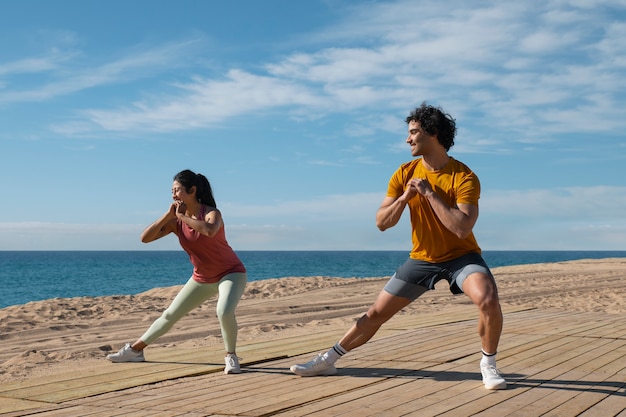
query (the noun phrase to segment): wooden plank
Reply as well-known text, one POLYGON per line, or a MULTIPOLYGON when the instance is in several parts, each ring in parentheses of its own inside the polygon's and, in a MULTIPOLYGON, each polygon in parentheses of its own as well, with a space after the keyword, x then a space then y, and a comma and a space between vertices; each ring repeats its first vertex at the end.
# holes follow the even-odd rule
MULTIPOLYGON (((384 377, 374 376, 362 376, 357 378, 340 374, 336 376, 321 378, 303 378, 292 375, 288 375, 284 379, 283 389, 277 390, 273 392, 272 396, 262 396, 254 402, 250 403, 243 407, 238 404, 231 402, 224 408, 218 408, 217 411, 226 414, 263 415, 272 413, 276 410, 288 409, 301 404, 303 398, 322 398, 332 396, 339 392, 344 392, 356 390, 360 390, 372 384, 376 384, 385 379, 384 377), (297 385, 297 389, 293 388, 297 385)), ((374 364, 380 365, 379 361, 374 364)))
MULTIPOLYGON (((200 375, 221 370, 222 366, 218 359, 206 363, 207 357, 215 358, 215 355, 203 349, 155 349, 146 354, 149 363, 135 364, 108 364, 117 368, 102 370, 86 370, 78 379, 75 374, 59 375, 54 382, 28 381, 11 384, 4 384, 0 387, 2 396, 18 398, 31 398, 38 401, 61 402, 86 396, 96 395, 104 392, 121 390, 127 388, 185 376, 200 375)), ((288 339, 279 344, 274 341, 244 346, 239 350, 243 353, 263 351, 262 347, 272 346, 272 350, 263 355, 255 354, 247 362, 264 361, 274 358, 279 351, 284 355, 296 355, 306 351, 316 351, 320 349, 328 349, 343 333, 332 332, 328 334, 318 334, 315 338, 308 340, 301 338, 288 339)), ((458 311, 439 315, 437 319, 425 320, 421 316, 419 323, 426 323, 431 326, 466 319, 464 308, 458 311)), ((415 319, 403 324, 412 326, 416 325, 415 319)), ((393 328, 389 330, 383 333, 394 332, 393 328)))
POLYGON ((306 416, 329 416, 356 415, 364 417, 371 415, 381 416, 387 409, 390 402, 404 401, 403 397, 399 399, 395 393, 399 390, 405 390, 412 381, 408 380, 402 380, 394 378, 383 380, 376 384, 372 384, 362 389, 340 393, 331 397, 325 398, 319 401, 309 403, 303 406, 294 408, 281 412, 281 416, 297 417, 306 416), (368 402, 364 402, 363 398, 367 398, 368 402))
MULTIPOLYGON (((505 402, 498 405, 491 404, 489 409, 478 414, 477 409, 484 408, 484 404, 467 404, 455 410, 469 415, 492 416, 498 416, 504 413, 508 416, 530 416, 541 415, 559 407, 568 402, 585 390, 594 390, 602 396, 612 395, 619 387, 599 388, 597 384, 604 385, 606 380, 595 380, 599 375, 592 373, 597 369, 618 359, 620 355, 612 355, 608 354, 617 346, 604 344, 598 339, 590 339, 596 343, 589 346, 583 345, 576 349, 564 353, 560 351, 554 352, 554 356, 560 359, 542 365, 543 371, 532 376, 531 386, 536 386, 536 389, 528 390, 505 402), (567 360, 563 360, 566 356, 570 356, 567 360), (592 369, 591 364, 595 364, 592 369)), ((527 384, 526 380, 522 382, 523 386, 527 384)), ((563 415, 577 415, 564 413, 563 415)), ((580 338, 584 340, 589 338, 580 338)))
POLYGON ((217 367, 179 366, 165 365, 161 368, 153 366, 141 369, 141 364, 132 364, 132 369, 117 373, 109 373, 91 377, 78 377, 72 380, 53 381, 21 390, 13 391, 0 394, 4 396, 18 398, 28 398, 36 401, 51 402, 64 402, 69 400, 137 386, 148 384, 179 377, 203 374, 209 372, 216 372, 222 369, 217 367), (124 379, 120 373, 127 375, 133 370, 137 371, 124 379))
MULTIPOLYGON (((204 383, 206 376, 201 376, 187 379, 193 384, 187 383, 180 383, 186 379, 168 381, 155 385, 154 389, 139 387, 119 392, 108 393, 93 397, 84 400, 80 400, 80 403, 87 404, 98 407, 105 407, 114 403, 116 407, 126 410, 142 410, 162 411, 175 408, 174 402, 182 400, 189 402, 189 398, 193 398, 195 403, 196 392, 200 393, 208 389, 212 389, 211 383, 204 383), (167 406, 162 407, 163 404, 167 406)), ((223 381, 220 385, 220 389, 229 390, 236 390, 240 382, 239 375, 229 375, 228 377, 221 375, 223 381)), ((144 415, 152 414, 144 411, 144 415)))
MULTIPOLYGON (((204 359, 209 356, 205 349, 189 349, 185 350, 169 349, 163 349, 150 355, 154 359, 144 363, 116 364, 106 363, 102 369, 90 370, 78 376, 74 373, 57 375, 54 381, 44 381, 39 379, 13 383, 0 384, 0 396, 14 398, 25 398, 46 402, 63 402, 78 398, 95 395, 187 376, 201 375, 221 371, 224 366, 217 359, 209 363, 200 363, 199 358, 204 359)), ((291 355, 333 345, 338 337, 336 332, 320 332, 310 343, 299 338, 297 343, 279 343, 273 340, 273 352, 269 352, 250 346, 242 346, 241 352, 246 354, 247 360, 242 361, 242 365, 276 359, 277 352, 287 350, 291 355)), ((210 357, 215 358, 224 354, 211 352, 210 357)))
MULTIPOLYGON (((320 378, 300 378, 310 384, 314 384, 310 399, 303 404, 302 399, 293 398, 300 402, 289 401, 279 403, 280 410, 285 410, 279 415, 292 415, 296 416, 309 415, 339 415, 344 405, 349 410, 354 410, 356 405, 353 401, 360 402, 364 397, 369 399, 366 403, 370 404, 377 392, 384 392, 406 385, 415 378, 407 375, 413 371, 401 367, 389 368, 389 363, 374 361, 359 358, 348 361, 348 364, 339 370, 339 376, 324 378, 330 384, 320 386, 320 378), (346 383, 353 380, 362 381, 363 385, 357 389, 353 386, 347 386, 346 383), (384 372, 377 371, 382 366, 386 367, 384 372)), ((256 409, 255 412, 266 412, 270 409, 256 409)))
MULTIPOLYGON (((491 406, 486 410, 475 415, 483 417, 489 417, 500 416, 504 413, 509 416, 545 415, 561 405, 571 400, 585 390, 591 388, 593 383, 585 381, 586 373, 572 371, 559 375, 555 380, 562 381, 557 384, 555 383, 542 384, 531 390, 525 392, 506 402, 491 406)), ((562 416, 575 415, 577 414, 562 414, 562 416)))
POLYGON ((29 400, 0 397, 0 415, 5 415, 9 416, 12 415, 22 415, 25 411, 30 410, 45 410, 58 408, 57 404, 47 404, 36 401, 29 400))
POLYGON ((460 417, 469 415, 486 416, 595 415, 625 417, 626 338, 620 337, 624 329, 623 318, 616 315, 565 312, 521 311, 507 315, 498 363, 504 370, 510 384, 510 390, 492 392, 483 388, 478 367, 479 354, 470 346, 479 344, 475 326, 476 318, 467 314, 468 308, 464 307, 450 314, 434 313, 432 317, 399 317, 367 345, 352 352, 338 363, 338 375, 324 378, 299 378, 288 371, 290 364, 310 360, 309 354, 329 348, 343 332, 319 332, 309 338, 287 338, 248 344, 240 349, 249 364, 241 375, 222 375, 222 352, 218 349, 155 349, 148 354, 151 362, 140 364, 107 364, 95 369, 86 369, 83 375, 53 375, 50 382, 30 381, 0 385, 0 414, 4 417, 36 412, 38 416, 73 415, 98 416, 246 415, 323 416, 334 415, 390 416, 405 415, 460 417), (86 397, 92 390, 106 393, 86 397), (50 402, 36 402, 33 398, 43 399, 50 402), (131 388, 122 388, 129 380, 131 388), (120 391, 111 393, 111 385, 120 391))
POLYGON ((575 396, 575 401, 567 401, 563 403, 549 412, 544 414, 545 417, 577 416, 581 413, 589 409, 602 400, 606 398, 606 394, 601 393, 591 389, 590 389, 575 396))
MULTIPOLYGON (((405 415, 436 416, 451 410, 475 398, 493 395, 494 393, 484 389, 482 383, 480 375, 475 365, 447 364, 450 368, 434 375, 432 380, 414 381, 411 385, 411 391, 415 393, 412 401, 404 401, 388 410, 391 415, 405 415)), ((508 393, 503 391, 496 394, 500 395, 508 393)), ((439 366, 432 369, 444 369, 439 366)))
MULTIPOLYGON (((576 417, 587 417, 610 416, 622 416, 626 414, 626 407, 624 395, 612 395, 605 398, 592 407, 581 413, 576 417)), ((626 384, 623 383, 622 390, 626 390, 626 384)))

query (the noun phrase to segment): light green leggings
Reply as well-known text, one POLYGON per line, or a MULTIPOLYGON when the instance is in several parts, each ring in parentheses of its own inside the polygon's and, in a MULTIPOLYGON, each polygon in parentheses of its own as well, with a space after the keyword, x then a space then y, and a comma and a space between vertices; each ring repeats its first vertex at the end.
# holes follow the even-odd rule
POLYGON ((174 324, 192 310, 217 293, 219 294, 216 309, 217 316, 219 321, 226 352, 235 352, 238 329, 235 314, 236 307, 245 289, 247 278, 247 273, 232 273, 224 276, 218 283, 199 283, 190 278, 174 299, 170 305, 140 338, 147 346, 170 330, 174 324))

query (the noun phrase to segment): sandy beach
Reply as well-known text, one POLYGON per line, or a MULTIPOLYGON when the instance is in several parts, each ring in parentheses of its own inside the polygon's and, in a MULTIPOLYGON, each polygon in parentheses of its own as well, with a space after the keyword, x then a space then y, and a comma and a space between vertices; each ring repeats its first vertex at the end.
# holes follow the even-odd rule
MULTIPOLYGON (((72 371, 106 362, 106 354, 117 350, 126 342, 134 341, 160 314, 181 287, 155 288, 142 294, 99 297, 58 298, 0 309, 0 382, 14 381, 45 376, 50 373, 72 371)), ((368 278, 294 277, 250 282, 238 308, 239 342, 268 340, 281 335, 306 335, 319 326, 345 329, 368 308, 389 277, 368 278)), ((514 266, 493 268, 499 287, 502 306, 519 306, 548 311, 576 311, 621 314, 626 313, 626 259, 616 258, 514 266)), ((146 350, 146 358, 154 348, 221 346, 219 327, 214 314, 215 300, 210 300, 179 322, 173 330, 146 350)), ((450 295, 445 281, 398 314, 413 315, 446 308, 450 304, 469 304, 465 296, 450 295)), ((507 332, 505 315, 504 339, 507 332)))

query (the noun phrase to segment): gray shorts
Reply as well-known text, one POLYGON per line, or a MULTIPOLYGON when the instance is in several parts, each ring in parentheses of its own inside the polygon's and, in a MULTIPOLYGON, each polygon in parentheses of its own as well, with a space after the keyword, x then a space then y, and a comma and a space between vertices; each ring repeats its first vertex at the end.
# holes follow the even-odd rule
POLYGON ((440 280, 445 279, 449 282, 450 290, 453 294, 459 294, 463 293, 462 287, 464 281, 470 274, 478 272, 484 273, 494 278, 488 266, 480 254, 476 253, 470 253, 449 261, 438 263, 431 263, 410 258, 403 264, 399 267, 384 287, 385 291, 393 295, 407 298, 413 301, 427 291, 435 288, 435 284, 440 280))

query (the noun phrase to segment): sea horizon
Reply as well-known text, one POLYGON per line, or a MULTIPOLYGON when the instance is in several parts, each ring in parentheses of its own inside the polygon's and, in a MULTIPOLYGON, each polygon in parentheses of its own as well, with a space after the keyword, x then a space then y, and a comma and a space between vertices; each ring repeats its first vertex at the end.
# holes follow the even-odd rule
MULTIPOLYGON (((7 251, 0 251, 0 308, 54 298, 69 298, 87 296, 132 295, 154 288, 184 284, 193 271, 187 254, 181 250, 47 250, 7 251)), ((397 267, 408 257, 409 251, 345 250, 291 250, 263 251, 242 250, 236 251, 246 266, 249 281, 254 281, 275 278, 321 276, 342 278, 355 277, 359 278, 391 276, 397 267)), ((561 250, 539 251, 533 250, 483 250, 483 256, 490 268, 538 263, 559 262, 583 259, 626 258, 626 251, 602 250, 573 251, 561 250)))

